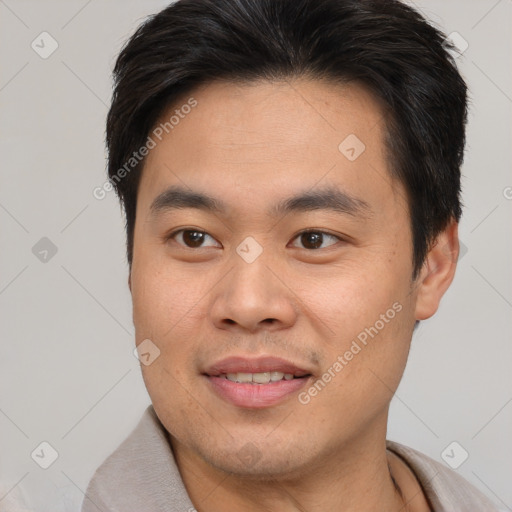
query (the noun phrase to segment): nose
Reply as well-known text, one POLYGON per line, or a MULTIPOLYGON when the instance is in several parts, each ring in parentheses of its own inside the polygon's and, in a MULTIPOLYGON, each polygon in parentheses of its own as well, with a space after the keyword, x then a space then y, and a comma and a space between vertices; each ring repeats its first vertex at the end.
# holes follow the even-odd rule
POLYGON ((278 269, 275 260, 266 257, 265 250, 255 261, 247 262, 236 253, 233 258, 234 268, 225 276, 215 289, 217 293, 214 299, 211 310, 212 321, 216 327, 221 329, 240 330, 253 333, 263 329, 272 331, 286 328, 291 326, 295 323, 297 316, 297 299, 293 292, 289 277, 283 271, 278 269))

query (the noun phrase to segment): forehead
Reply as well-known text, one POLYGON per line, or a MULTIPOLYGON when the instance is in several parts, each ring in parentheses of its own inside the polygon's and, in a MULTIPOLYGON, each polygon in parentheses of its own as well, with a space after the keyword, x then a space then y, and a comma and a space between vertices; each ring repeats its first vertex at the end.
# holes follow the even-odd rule
POLYGON ((215 146, 226 144, 220 149, 235 152, 244 144, 243 151, 251 150, 258 151, 260 145, 280 149, 306 143, 319 144, 319 137, 325 140, 325 147, 331 147, 343 133, 358 133, 361 138, 368 138, 369 132, 378 137, 380 129, 384 129, 384 105, 364 84, 353 82, 345 84, 302 78, 283 81, 256 81, 239 83, 219 80, 202 85, 188 95, 184 96, 162 114, 157 124, 163 124, 193 96, 197 102, 197 107, 181 119, 178 126, 172 127, 172 136, 176 142, 180 142, 183 136, 190 140, 191 133, 187 129, 190 124, 194 125, 194 140, 202 146, 197 148, 199 152, 206 145, 211 153, 215 146))
POLYGON ((139 189, 139 198, 147 211, 156 196, 173 184, 196 190, 218 190, 229 199, 242 196, 248 191, 253 192, 245 207, 255 203, 257 197, 261 201, 282 191, 302 190, 318 186, 337 186, 357 197, 367 196, 370 187, 377 196, 393 195, 397 185, 390 177, 384 140, 386 129, 382 104, 364 87, 355 83, 342 85, 307 79, 296 79, 287 81, 240 83, 218 81, 201 86, 179 100, 161 116, 156 126, 163 126, 173 116, 180 121, 164 132, 147 157, 139 189), (192 99, 198 104, 192 109, 179 109, 192 99))

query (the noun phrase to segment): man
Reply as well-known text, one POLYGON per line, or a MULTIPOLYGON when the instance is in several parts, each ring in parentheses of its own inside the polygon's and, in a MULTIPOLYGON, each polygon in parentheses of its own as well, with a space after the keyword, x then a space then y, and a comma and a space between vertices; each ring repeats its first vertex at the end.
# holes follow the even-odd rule
POLYGON ((388 0, 180 0, 144 23, 124 48, 115 67, 116 86, 107 126, 110 183, 115 187, 125 208, 134 324, 144 380, 152 402, 136 429, 97 471, 88 487, 82 511, 325 511, 493 511, 493 504, 454 472, 414 450, 385 440, 389 405, 404 370, 415 325, 435 313, 454 276, 459 247, 457 229, 461 213, 459 198, 466 115, 466 87, 446 49, 445 37, 409 6, 388 0))

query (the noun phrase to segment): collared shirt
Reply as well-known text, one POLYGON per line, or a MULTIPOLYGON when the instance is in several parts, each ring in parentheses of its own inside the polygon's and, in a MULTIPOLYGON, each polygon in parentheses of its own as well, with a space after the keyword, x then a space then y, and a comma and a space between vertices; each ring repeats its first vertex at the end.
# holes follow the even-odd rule
MULTIPOLYGON (((175 461, 165 428, 158 418, 151 404, 133 431, 122 443, 101 465, 94 474, 88 486, 82 508, 82 512, 194 512, 195 509, 188 495, 175 461)), ((411 469, 422 487, 433 512, 497 512, 498 510, 491 501, 457 473, 416 450, 392 441, 386 441, 388 449, 400 457, 411 469)))

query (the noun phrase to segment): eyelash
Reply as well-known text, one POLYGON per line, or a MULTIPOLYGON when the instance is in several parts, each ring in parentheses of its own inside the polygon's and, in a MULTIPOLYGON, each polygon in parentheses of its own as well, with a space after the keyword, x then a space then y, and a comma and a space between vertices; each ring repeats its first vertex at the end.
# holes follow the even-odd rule
MULTIPOLYGON (((342 242, 346 240, 337 235, 321 230, 308 229, 298 233, 292 240, 296 240, 298 238, 302 235, 307 234, 317 234, 326 235, 329 237, 334 238, 342 242)), ((188 231, 193 232, 200 233, 209 236, 213 239, 215 239, 206 232, 192 228, 182 228, 171 233, 164 238, 166 242, 175 238, 178 234, 183 233, 188 231)), ((198 248, 190 247, 182 244, 178 244, 182 247, 193 250, 204 249, 208 247, 196 247, 198 248)), ((304 248, 304 250, 310 251, 318 251, 322 249, 310 249, 304 248)), ((327 249, 337 244, 334 243, 323 249, 327 249)))

